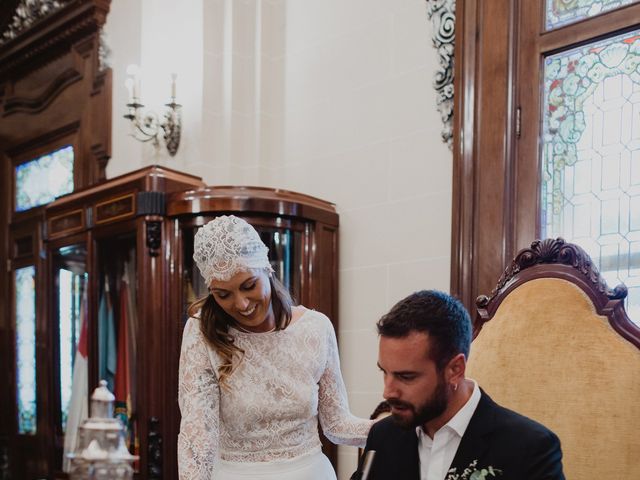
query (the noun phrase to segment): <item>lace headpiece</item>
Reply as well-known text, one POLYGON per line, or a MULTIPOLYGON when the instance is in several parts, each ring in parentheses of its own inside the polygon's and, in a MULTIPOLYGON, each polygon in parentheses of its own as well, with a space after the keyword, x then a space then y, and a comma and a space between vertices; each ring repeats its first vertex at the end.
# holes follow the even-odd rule
POLYGON ((194 253, 193 257, 208 286, 214 280, 227 281, 233 277, 236 273, 253 269, 263 269, 269 272, 273 272, 268 257, 268 249, 255 229, 243 219, 232 216, 220 216, 209 222, 198 230, 194 238, 194 253))

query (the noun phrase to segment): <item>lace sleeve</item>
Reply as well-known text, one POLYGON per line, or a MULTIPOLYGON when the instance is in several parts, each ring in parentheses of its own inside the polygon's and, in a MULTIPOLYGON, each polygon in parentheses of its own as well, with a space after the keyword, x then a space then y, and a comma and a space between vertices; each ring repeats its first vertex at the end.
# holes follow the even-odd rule
POLYGON ((216 375, 208 355, 206 340, 200 331, 198 320, 191 318, 184 329, 179 366, 179 385, 178 400, 182 417, 178 439, 178 462, 180 479, 191 480, 210 480, 213 476, 214 464, 217 457, 219 424, 219 387, 216 375))
POLYGON ((326 323, 327 361, 325 369, 319 381, 319 417, 323 432, 328 439, 334 443, 353 446, 364 447, 368 433, 374 421, 360 418, 352 415, 349 409, 346 389, 341 372, 336 336, 332 324, 325 316, 326 323))

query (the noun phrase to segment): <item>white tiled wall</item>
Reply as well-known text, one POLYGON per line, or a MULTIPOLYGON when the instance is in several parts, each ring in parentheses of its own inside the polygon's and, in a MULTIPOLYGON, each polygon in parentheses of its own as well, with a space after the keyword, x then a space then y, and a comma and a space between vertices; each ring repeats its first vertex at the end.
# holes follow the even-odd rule
MULTIPOLYGON (((184 112, 198 121, 202 136, 183 139, 188 156, 179 157, 177 167, 202 176, 209 184, 251 184, 285 188, 310 194, 335 202, 340 214, 340 344, 343 372, 354 413, 367 417, 381 399, 381 379, 376 369, 377 347, 374 322, 398 300, 419 288, 449 289, 452 155, 440 139, 441 125, 431 81, 439 61, 431 42, 431 27, 423 0, 201 0, 201 15, 197 15, 198 0, 189 0, 182 20, 173 19, 173 36, 193 26, 203 37, 188 53, 196 71, 201 68, 200 91, 196 80, 190 84, 195 91, 181 89, 190 110, 184 112)), ((126 170, 139 145, 114 138, 114 157, 109 166, 111 172, 126 170)), ((355 467, 355 448, 341 448, 339 479, 347 479, 355 467)), ((113 0, 111 18, 125 23, 123 11, 135 11, 137 1, 113 0)), ((120 50, 133 30, 122 31, 117 24, 108 26, 120 50)), ((114 104, 114 137, 123 129, 114 104)), ((161 162, 172 167, 172 160, 165 157, 161 162)), ((152 0, 141 0, 143 10, 152 0)))

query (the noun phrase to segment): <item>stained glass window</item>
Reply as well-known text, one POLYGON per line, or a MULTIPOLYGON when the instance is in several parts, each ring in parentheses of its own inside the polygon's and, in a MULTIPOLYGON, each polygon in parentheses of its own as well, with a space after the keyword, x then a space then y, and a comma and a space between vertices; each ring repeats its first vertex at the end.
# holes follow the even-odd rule
POLYGON ((629 289, 627 310, 634 321, 640 324, 640 30, 631 32, 553 55, 545 58, 544 73, 545 91, 544 96, 541 189, 543 238, 560 236, 582 246, 594 260, 610 286, 624 283, 629 289))
POLYGON ((547 29, 552 29, 603 13, 629 4, 635 3, 639 0, 546 0, 546 25, 547 29))
POLYGON ((22 211, 48 203, 52 201, 59 196, 72 192, 74 187, 73 178, 74 152, 72 146, 66 146, 58 150, 21 164, 16 167, 15 172, 16 180, 15 185, 16 198, 15 196, 16 211, 22 211))
POLYGON ((36 351, 35 347, 36 339, 35 298, 35 267, 31 266, 15 270, 15 298, 16 320, 17 403, 18 409, 18 434, 35 434, 37 421, 36 410, 36 351))

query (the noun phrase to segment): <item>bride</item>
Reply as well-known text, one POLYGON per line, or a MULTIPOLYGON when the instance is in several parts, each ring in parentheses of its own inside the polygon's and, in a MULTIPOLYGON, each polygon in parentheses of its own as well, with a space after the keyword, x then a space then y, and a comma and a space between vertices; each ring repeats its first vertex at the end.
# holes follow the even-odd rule
POLYGON ((268 258, 268 250, 253 227, 236 216, 220 216, 199 229, 194 240, 194 259, 209 288, 209 294, 192 305, 183 335, 179 372, 179 403, 182 417, 178 443, 179 474, 181 479, 198 480, 218 479, 223 480, 255 479, 274 480, 335 480, 336 476, 328 459, 322 453, 318 430, 318 419, 326 437, 334 443, 363 447, 372 421, 356 418, 349 411, 346 391, 340 370, 337 343, 332 324, 325 315, 300 305, 294 306, 287 290, 275 277, 268 258))

